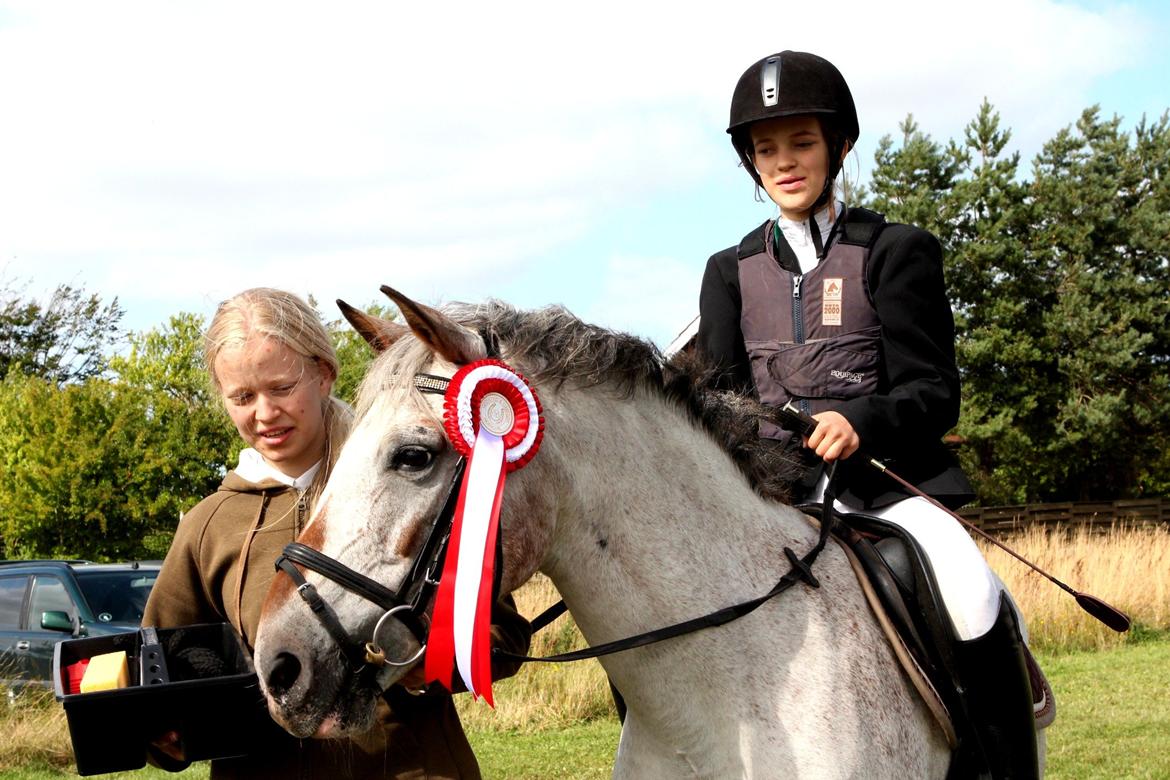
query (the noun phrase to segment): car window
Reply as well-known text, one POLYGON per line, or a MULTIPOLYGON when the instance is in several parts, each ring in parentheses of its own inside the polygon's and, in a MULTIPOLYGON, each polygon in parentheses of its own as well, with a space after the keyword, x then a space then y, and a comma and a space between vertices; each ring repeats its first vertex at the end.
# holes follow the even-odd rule
POLYGON ((28 575, 0 577, 0 628, 12 629, 21 627, 21 613, 28 581, 28 575))
POLYGON ((98 621, 136 624, 140 623, 147 599, 157 576, 157 571, 141 569, 121 571, 87 572, 77 571, 78 583, 94 615, 98 621))
POLYGON ((72 618, 77 617, 77 610, 62 580, 52 575, 36 575, 34 578, 29 611, 29 628, 40 628, 42 612, 50 611, 59 611, 66 612, 72 618))

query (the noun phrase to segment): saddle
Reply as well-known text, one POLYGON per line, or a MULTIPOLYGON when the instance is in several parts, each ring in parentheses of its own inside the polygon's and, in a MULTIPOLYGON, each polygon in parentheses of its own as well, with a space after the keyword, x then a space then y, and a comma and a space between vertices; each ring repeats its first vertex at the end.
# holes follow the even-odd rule
MULTIPOLYGON (((917 542, 899 527, 870 516, 859 514, 838 514, 834 537, 852 564, 872 609, 910 681, 922 697, 954 750, 972 727, 963 714, 967 712, 966 694, 956 675, 955 635, 927 557, 917 542)), ((1055 700, 1050 686, 1025 644, 1024 652, 1031 691, 1036 730, 1047 728, 1056 718, 1055 700)), ((817 504, 798 507, 818 519, 823 506, 817 504)))

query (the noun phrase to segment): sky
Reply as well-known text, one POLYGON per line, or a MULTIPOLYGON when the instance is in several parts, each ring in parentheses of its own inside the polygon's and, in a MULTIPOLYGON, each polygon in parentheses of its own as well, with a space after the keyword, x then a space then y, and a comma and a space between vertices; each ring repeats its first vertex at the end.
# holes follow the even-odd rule
POLYGON ((836 63, 850 84, 860 114, 861 140, 847 167, 864 184, 878 140, 909 114, 938 142, 959 137, 985 97, 997 109, 1026 165, 1046 141, 1093 103, 1128 127, 1170 109, 1170 5, 1161 1, 986 0, 977 3, 759 2, 684 3, 595 0, 589 3, 442 2, 69 2, 0 0, 0 282, 42 300, 62 282, 120 302, 133 332, 159 327, 181 311, 210 317, 218 302, 249 286, 277 286, 316 299, 329 318, 337 297, 361 308, 380 300, 383 283, 427 304, 498 298, 525 308, 561 303, 583 319, 666 343, 696 314, 699 284, 707 258, 775 212, 757 201, 724 131, 733 84, 748 65, 782 48, 816 52, 836 63))

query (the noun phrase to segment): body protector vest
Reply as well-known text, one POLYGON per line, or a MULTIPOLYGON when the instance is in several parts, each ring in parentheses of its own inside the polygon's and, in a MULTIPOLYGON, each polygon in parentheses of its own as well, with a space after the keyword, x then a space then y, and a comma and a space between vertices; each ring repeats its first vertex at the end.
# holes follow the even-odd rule
MULTIPOLYGON (((794 400, 805 413, 814 414, 833 407, 835 402, 870 395, 879 389, 881 326, 868 288, 867 269, 871 248, 885 222, 881 215, 859 208, 847 209, 839 222, 836 238, 816 267, 804 275, 784 269, 777 261, 771 221, 747 236, 738 247, 738 270, 742 303, 740 324, 760 401, 777 406, 794 400)), ((762 422, 759 435, 782 440, 791 435, 772 423, 762 422)))

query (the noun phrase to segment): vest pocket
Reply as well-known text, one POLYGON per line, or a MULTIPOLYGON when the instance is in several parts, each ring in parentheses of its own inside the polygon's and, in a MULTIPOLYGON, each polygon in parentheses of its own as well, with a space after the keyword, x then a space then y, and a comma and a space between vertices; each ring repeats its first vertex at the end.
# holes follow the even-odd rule
POLYGON ((782 344, 766 361, 768 377, 781 386, 789 398, 846 400, 874 393, 878 390, 880 361, 880 327, 876 327, 802 344, 782 344))

